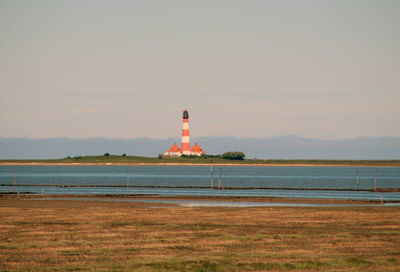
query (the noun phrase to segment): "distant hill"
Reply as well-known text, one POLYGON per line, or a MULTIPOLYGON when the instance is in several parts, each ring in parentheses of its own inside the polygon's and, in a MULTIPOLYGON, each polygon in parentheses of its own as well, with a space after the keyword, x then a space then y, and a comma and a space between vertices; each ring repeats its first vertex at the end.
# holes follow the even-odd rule
MULTIPOLYGON (((212 137, 191 138, 192 145, 196 142, 209 154, 218 154, 228 151, 244 151, 248 158, 273 159, 367 159, 371 160, 390 159, 400 159, 400 137, 386 137, 376 138, 368 137, 340 140, 322 140, 292 136, 282 136, 284 137, 254 138, 212 137)), ((88 155, 100 155, 107 153, 119 155, 123 154, 154 157, 165 151, 175 142, 179 143, 179 139, 168 138, 164 139, 141 138, 129 139, 116 139, 94 138, 86 139, 64 138, 34 139, 28 138, 0 138, 0 159, 45 159, 60 158, 69 156, 88 155)))

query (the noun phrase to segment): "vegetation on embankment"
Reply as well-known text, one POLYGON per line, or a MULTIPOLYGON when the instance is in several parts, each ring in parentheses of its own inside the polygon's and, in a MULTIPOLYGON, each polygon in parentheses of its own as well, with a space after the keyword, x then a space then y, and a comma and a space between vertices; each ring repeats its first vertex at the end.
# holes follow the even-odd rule
POLYGON ((97 156, 79 156, 56 159, 41 159, 19 160, 0 160, 0 164, 150 164, 148 165, 155 164, 183 164, 224 164, 247 165, 259 165, 294 166, 298 165, 301 166, 305 165, 314 166, 386 166, 395 166, 400 167, 400 160, 311 160, 301 159, 295 160, 273 159, 252 159, 234 160, 216 156, 188 157, 150 157, 119 155, 109 155, 107 152, 105 155, 97 156))

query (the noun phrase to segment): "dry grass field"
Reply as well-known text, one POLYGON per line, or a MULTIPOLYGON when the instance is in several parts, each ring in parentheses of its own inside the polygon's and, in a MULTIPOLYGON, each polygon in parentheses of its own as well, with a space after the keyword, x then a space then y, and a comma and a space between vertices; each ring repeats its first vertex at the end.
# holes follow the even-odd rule
POLYGON ((400 207, 266 207, 246 208, 208 207, 192 208, 162 204, 119 202, 49 200, 23 200, 2 197, 0 203, 0 271, 400 271, 400 207))

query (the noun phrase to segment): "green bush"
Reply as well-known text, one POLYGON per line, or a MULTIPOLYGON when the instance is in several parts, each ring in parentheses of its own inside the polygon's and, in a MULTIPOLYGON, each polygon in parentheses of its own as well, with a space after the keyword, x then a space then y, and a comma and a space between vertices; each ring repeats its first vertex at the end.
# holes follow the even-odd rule
POLYGON ((195 155, 187 155, 183 154, 182 153, 181 158, 199 158, 199 156, 195 155))
POLYGON ((245 156, 246 155, 242 152, 236 151, 232 152, 232 151, 230 152, 226 152, 222 154, 222 158, 224 159, 233 160, 244 160, 245 156))
POLYGON ((202 154, 201 157, 202 158, 206 159, 209 158, 221 158, 221 155, 209 154, 202 154))

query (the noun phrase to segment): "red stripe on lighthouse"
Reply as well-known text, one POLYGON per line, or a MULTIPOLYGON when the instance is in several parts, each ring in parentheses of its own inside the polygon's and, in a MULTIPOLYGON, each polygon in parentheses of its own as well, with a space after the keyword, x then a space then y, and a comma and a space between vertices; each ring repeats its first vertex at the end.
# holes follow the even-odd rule
POLYGON ((182 143, 182 150, 183 152, 188 151, 190 152, 190 143, 182 143))

